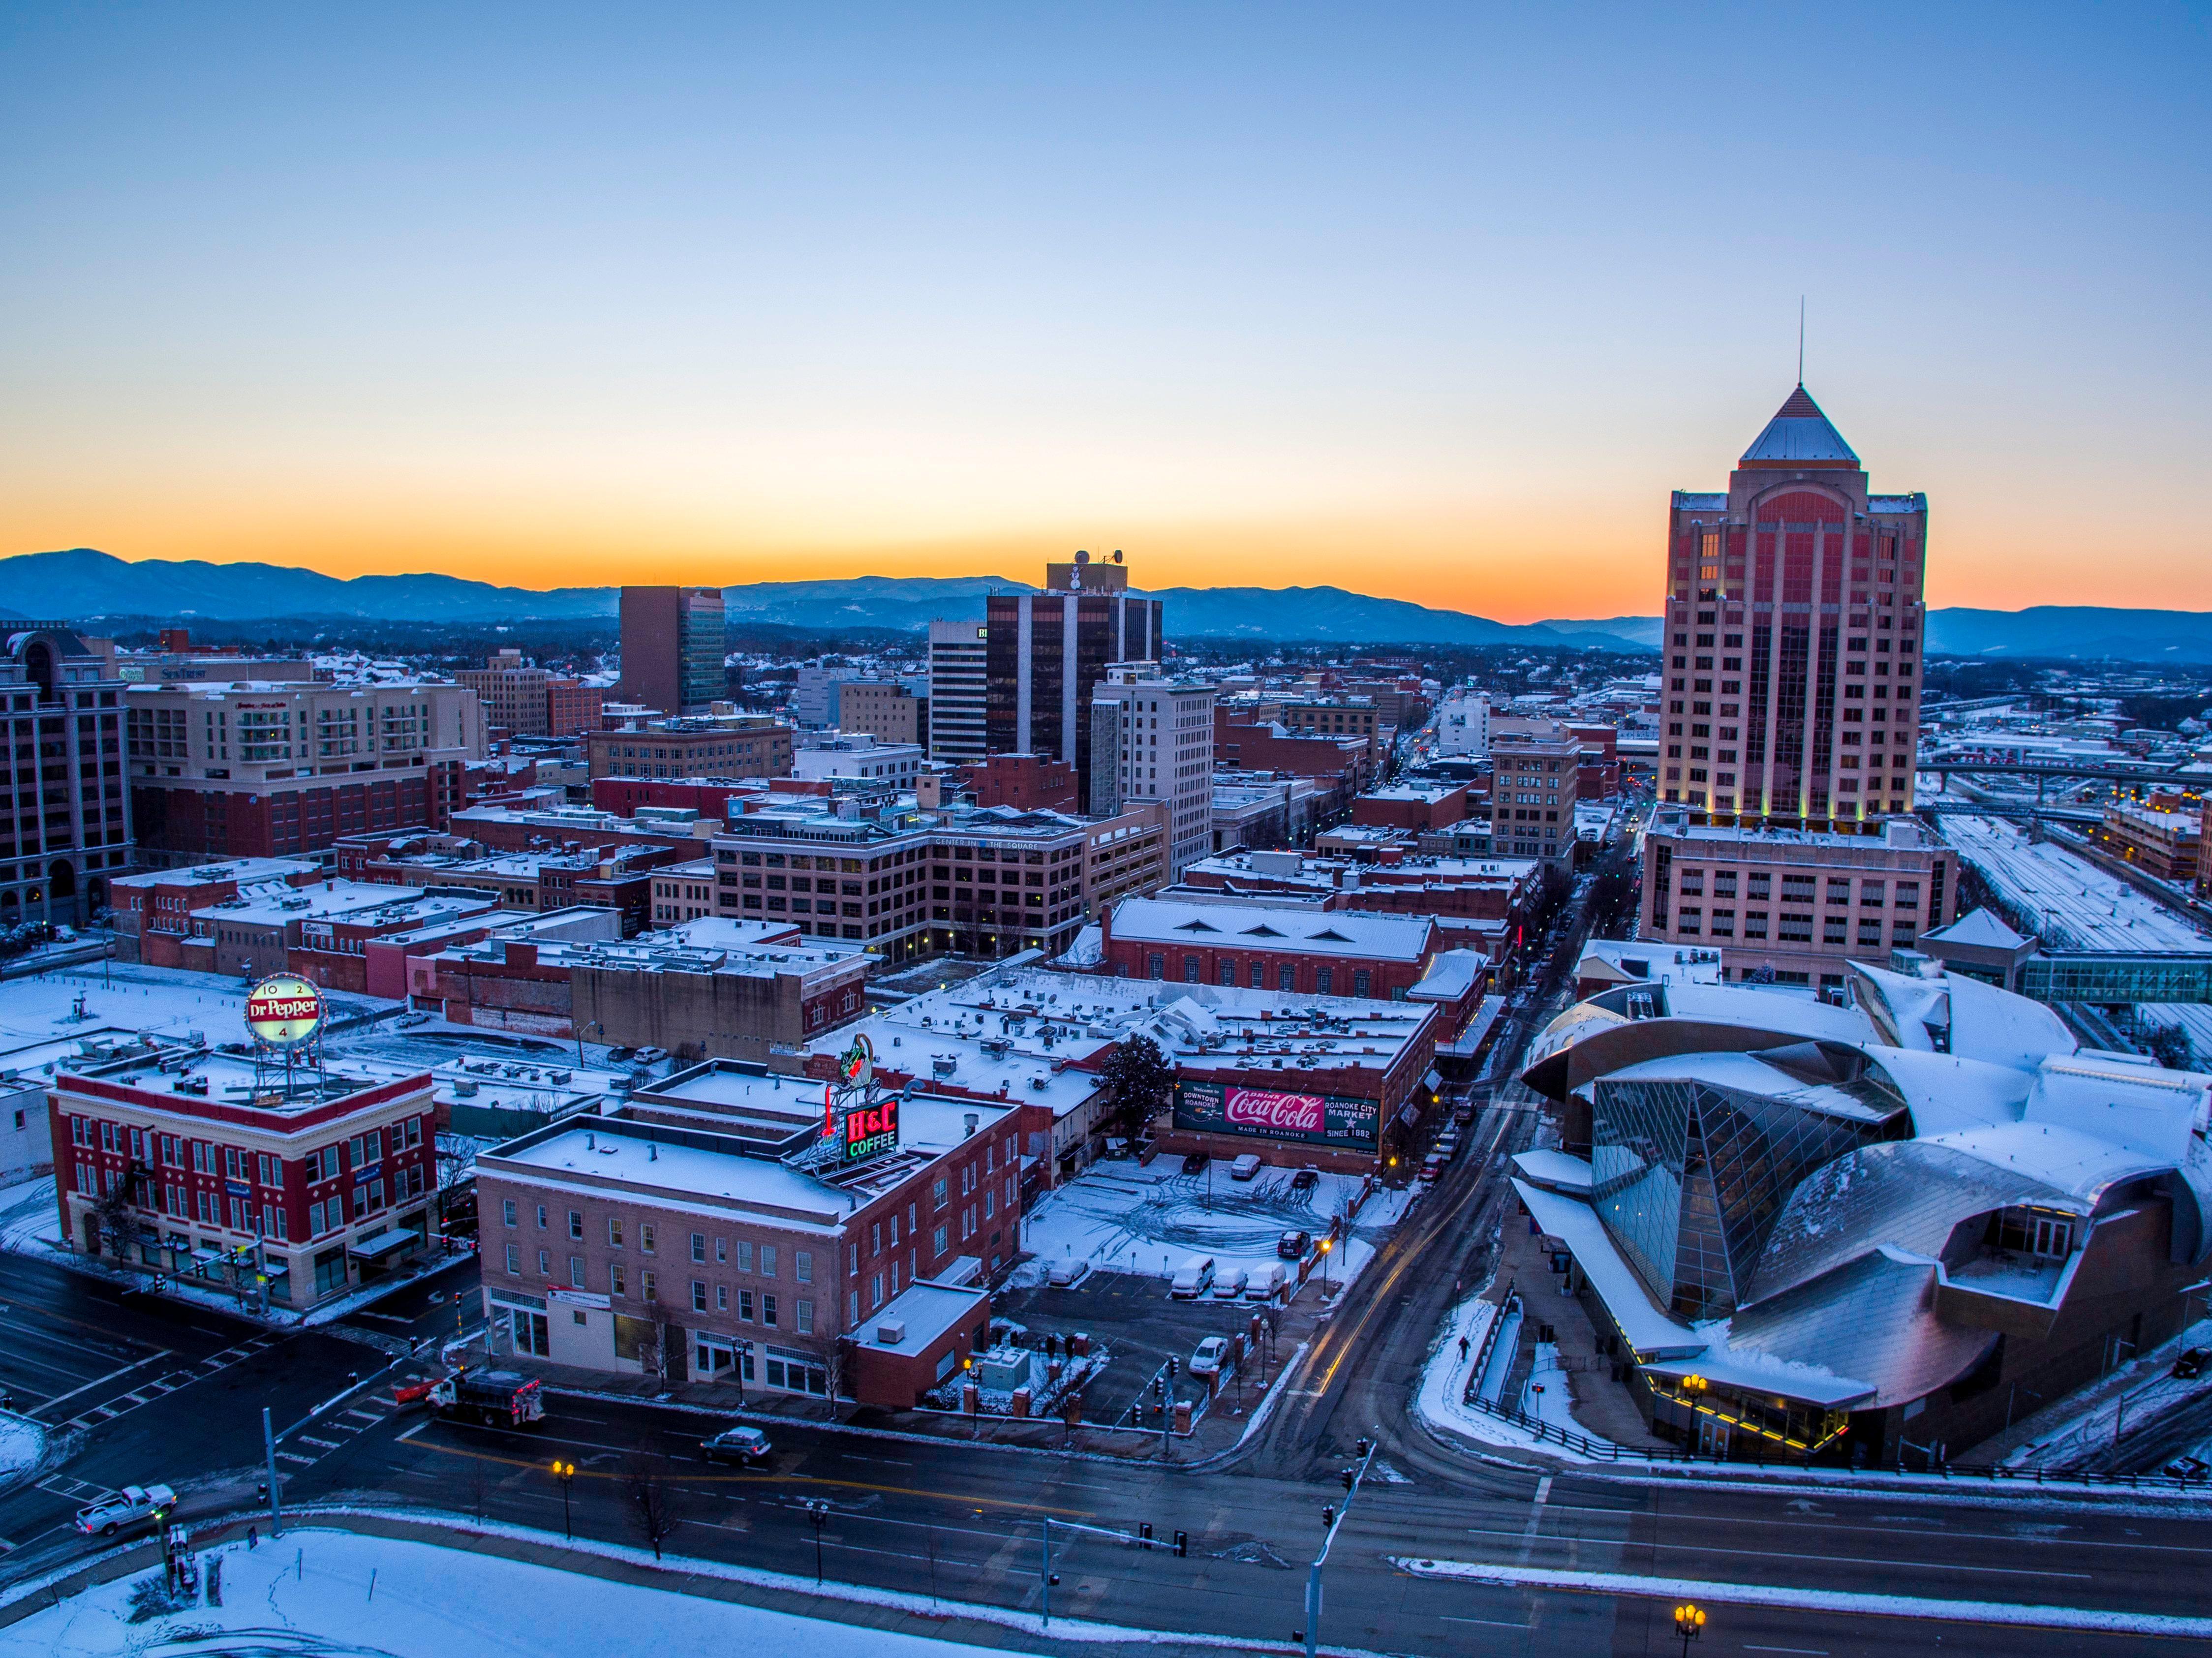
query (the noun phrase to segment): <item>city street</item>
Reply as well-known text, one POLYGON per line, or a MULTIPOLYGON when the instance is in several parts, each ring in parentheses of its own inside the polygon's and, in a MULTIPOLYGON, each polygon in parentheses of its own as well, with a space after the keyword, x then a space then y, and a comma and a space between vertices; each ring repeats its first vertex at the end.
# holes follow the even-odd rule
MULTIPOLYGON (((1456 1294, 1481 1282, 1512 1203, 1501 1165, 1535 1133, 1535 1102, 1510 1079, 1480 1102, 1469 1145, 1326 1319, 1279 1411, 1242 1455, 1193 1469, 1181 1457, 1121 1463, 773 1423, 774 1455, 757 1470, 708 1466, 696 1447, 714 1418, 641 1401, 554 1397, 541 1429, 519 1431, 434 1421, 370 1386, 302 1420, 399 1349, 472 1326, 473 1261, 465 1260, 322 1331, 276 1334, 212 1312, 118 1290, 20 1256, 0 1259, 1 1378, 43 1422, 72 1424, 61 1469, 0 1499, 1 1573, 17 1580, 90 1552, 66 1525, 79 1503, 125 1481, 168 1480, 185 1493, 184 1513, 237 1511, 250 1503, 261 1456, 260 1408, 275 1412, 286 1502, 346 1501, 450 1512, 635 1544, 633 1481, 648 1476, 668 1494, 674 1552, 811 1577, 817 1540, 805 1505, 829 1504, 819 1540, 823 1576, 844 1582, 1041 1612, 1045 1521, 1053 1520, 1054 1614, 1280 1644, 1303 1630, 1305 1573, 1359 1436, 1378 1437, 1377 1465, 1338 1536, 1326 1575, 1324 1643, 1378 1650, 1575 1655, 1674 1651, 1670 1594, 1675 1581, 2212 1617, 2212 1528, 2201 1505, 1838 1492, 1716 1477, 1652 1483, 1475 1457, 1437 1444, 1409 1418, 1409 1398, 1433 1332, 1456 1294), (1615 1572, 1654 1581, 1644 1594, 1464 1582, 1407 1570, 1406 1563, 1485 1563, 1538 1572, 1615 1572), (549 1467, 556 1456, 579 1468, 567 1502, 549 1467), (1152 1525, 1156 1548, 1072 1527, 1131 1534, 1152 1525)), ((2152 1639, 1733 1604, 1714 1609, 1701 1651, 1804 1655, 1941 1649, 1997 1655, 2153 1650, 2152 1639)), ((1583 882, 1532 958, 1539 982, 1499 1038, 1513 1054, 1557 1007, 1582 929, 1583 882)))

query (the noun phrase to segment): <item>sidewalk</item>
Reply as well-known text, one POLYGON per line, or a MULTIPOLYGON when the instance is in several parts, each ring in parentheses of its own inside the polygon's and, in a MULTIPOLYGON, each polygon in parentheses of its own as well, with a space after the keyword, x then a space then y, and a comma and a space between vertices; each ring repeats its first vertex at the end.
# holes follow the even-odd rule
POLYGON ((1558 1292, 1563 1279, 1552 1272, 1550 1258, 1540 1237, 1530 1235, 1527 1219, 1507 1213, 1495 1275, 1483 1298, 1501 1303, 1510 1287, 1520 1290, 1524 1309, 1515 1366, 1516 1381, 1525 1381, 1534 1370, 1537 1346, 1547 1342, 1556 1350, 1556 1369, 1566 1373, 1571 1418, 1583 1433, 1630 1448, 1666 1448, 1668 1442, 1652 1435, 1626 1385, 1613 1380, 1613 1360, 1599 1351, 1597 1334, 1580 1299, 1558 1292))
MULTIPOLYGON (((998 1448, 1083 1455, 1121 1462, 1161 1463, 1164 1436, 1158 1427, 1125 1429, 1089 1419, 1071 1430, 1059 1416, 1023 1418, 864 1406, 733 1385, 687 1382, 669 1385, 657 1377, 585 1370, 511 1352, 502 1345, 489 1353, 489 1362, 538 1378, 550 1391, 571 1396, 629 1400, 697 1413, 702 1418, 764 1424, 789 1421, 860 1434, 984 1444, 998 1448)), ((1206 1459, 1233 1449, 1259 1414, 1267 1394, 1280 1394, 1304 1346, 1285 1337, 1279 1363, 1268 1368, 1267 1394, 1259 1388, 1256 1370, 1242 1390, 1243 1411, 1237 1411, 1234 1385, 1224 1388, 1188 1435, 1169 1435, 1164 1460, 1182 1464, 1206 1459)))

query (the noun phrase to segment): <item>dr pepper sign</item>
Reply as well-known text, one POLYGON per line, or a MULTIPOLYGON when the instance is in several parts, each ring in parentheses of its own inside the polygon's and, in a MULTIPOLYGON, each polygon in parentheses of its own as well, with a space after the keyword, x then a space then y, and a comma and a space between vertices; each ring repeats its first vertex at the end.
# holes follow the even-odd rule
POLYGON ((250 1030, 258 1040, 272 1047, 290 1048, 306 1042, 316 1031, 324 1019, 325 1005, 320 989, 303 978, 289 973, 271 975, 254 984, 248 995, 245 1017, 250 1030))

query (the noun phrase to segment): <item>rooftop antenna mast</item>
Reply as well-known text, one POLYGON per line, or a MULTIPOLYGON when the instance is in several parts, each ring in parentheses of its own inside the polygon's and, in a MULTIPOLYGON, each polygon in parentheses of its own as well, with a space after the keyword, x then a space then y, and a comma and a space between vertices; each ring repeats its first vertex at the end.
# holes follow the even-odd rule
POLYGON ((1797 386, 1802 389, 1803 383, 1805 332, 1805 297, 1801 294, 1800 333, 1798 358, 1797 386))

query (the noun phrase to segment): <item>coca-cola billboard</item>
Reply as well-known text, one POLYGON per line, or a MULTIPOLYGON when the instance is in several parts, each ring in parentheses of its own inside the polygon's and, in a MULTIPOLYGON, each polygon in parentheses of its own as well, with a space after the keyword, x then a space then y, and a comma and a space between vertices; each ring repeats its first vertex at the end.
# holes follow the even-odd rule
POLYGON ((1303 1133, 1321 1133, 1324 1127, 1324 1101, 1322 1096, 1231 1087, 1224 1090, 1225 1119, 1231 1125, 1303 1133))
POLYGON ((1377 1100, 1243 1088, 1205 1082, 1181 1082, 1176 1090, 1173 1121, 1177 1129, 1290 1143, 1306 1143, 1370 1152, 1379 1150, 1380 1109, 1377 1100))

